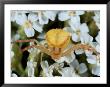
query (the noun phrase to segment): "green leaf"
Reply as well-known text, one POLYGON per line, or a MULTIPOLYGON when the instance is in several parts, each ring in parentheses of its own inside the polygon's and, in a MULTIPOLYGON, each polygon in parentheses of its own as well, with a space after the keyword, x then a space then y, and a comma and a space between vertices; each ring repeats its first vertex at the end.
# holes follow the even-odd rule
POLYGON ((97 35, 99 30, 94 21, 92 21, 88 24, 89 30, 89 34, 93 37, 95 38, 97 35))

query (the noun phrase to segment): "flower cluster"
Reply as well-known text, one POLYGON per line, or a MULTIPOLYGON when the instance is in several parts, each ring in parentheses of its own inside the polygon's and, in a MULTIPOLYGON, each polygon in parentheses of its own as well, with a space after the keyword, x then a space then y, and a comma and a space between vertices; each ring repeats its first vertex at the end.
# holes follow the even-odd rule
MULTIPOLYGON (((83 44, 92 46, 99 54, 100 52, 100 11, 80 11, 75 10, 71 11, 61 11, 63 10, 55 11, 48 11, 44 10, 34 11, 19 11, 15 10, 11 11, 11 28, 12 34, 11 41, 30 39, 35 39, 41 44, 46 47, 48 47, 45 38, 45 33, 51 29, 54 29, 59 28, 64 30, 70 33, 71 35, 71 44, 83 44)), ((100 76, 100 56, 95 54, 93 51, 89 50, 80 49, 76 50, 69 55, 65 56, 62 57, 57 60, 53 60, 46 54, 40 51, 39 49, 35 48, 31 48, 26 51, 22 52, 20 48, 23 48, 27 46, 31 46, 35 43, 31 42, 27 42, 29 43, 12 43, 11 46, 11 69, 12 77, 22 76, 33 77, 57 77, 55 76, 64 77, 95 77, 100 76)))

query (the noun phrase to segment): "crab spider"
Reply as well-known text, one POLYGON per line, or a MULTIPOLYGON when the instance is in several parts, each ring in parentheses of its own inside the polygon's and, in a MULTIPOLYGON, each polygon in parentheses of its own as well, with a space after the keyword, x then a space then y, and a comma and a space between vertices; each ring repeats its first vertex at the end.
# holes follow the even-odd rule
POLYGON ((29 46, 23 49, 23 51, 28 50, 30 48, 31 48, 35 47, 39 49, 43 52, 51 56, 53 60, 56 60, 63 56, 69 55, 71 52, 75 52, 74 51, 79 49, 90 50, 97 54, 98 55, 99 53, 95 50, 96 49, 86 44, 73 44, 68 50, 67 47, 69 45, 70 39, 70 35, 71 37, 70 33, 65 31, 61 29, 52 29, 50 30, 46 33, 46 37, 45 38, 48 45, 48 47, 46 47, 43 45, 39 44, 37 40, 33 39, 29 40, 18 40, 14 42, 35 42, 38 44, 36 45, 29 46))

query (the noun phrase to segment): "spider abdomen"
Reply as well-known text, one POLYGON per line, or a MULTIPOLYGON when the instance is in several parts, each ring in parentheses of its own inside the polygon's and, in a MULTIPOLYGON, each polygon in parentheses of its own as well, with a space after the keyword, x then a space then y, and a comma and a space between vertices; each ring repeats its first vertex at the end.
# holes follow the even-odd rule
POLYGON ((70 40, 70 33, 65 31, 61 29, 53 29, 49 30, 46 34, 46 40, 49 46, 52 47, 63 48, 67 46, 70 40))

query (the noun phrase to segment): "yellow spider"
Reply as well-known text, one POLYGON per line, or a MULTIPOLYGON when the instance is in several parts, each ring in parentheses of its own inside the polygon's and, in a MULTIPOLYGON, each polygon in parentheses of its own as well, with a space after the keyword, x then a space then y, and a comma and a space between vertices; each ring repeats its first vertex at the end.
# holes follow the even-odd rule
POLYGON ((40 44, 35 40, 34 39, 30 40, 18 40, 15 42, 34 42, 34 40, 37 44, 38 45, 34 45, 24 48, 23 51, 27 50, 27 49, 35 47, 39 49, 43 52, 51 56, 53 60, 56 60, 62 57, 63 56, 69 55, 73 50, 74 53, 74 51, 79 49, 90 50, 97 54, 99 54, 94 48, 86 44, 73 44, 68 50, 67 47, 69 45, 70 39, 71 36, 69 32, 65 31, 62 29, 52 29, 50 30, 49 30, 46 34, 45 38, 48 45, 48 47, 46 47, 40 44))

